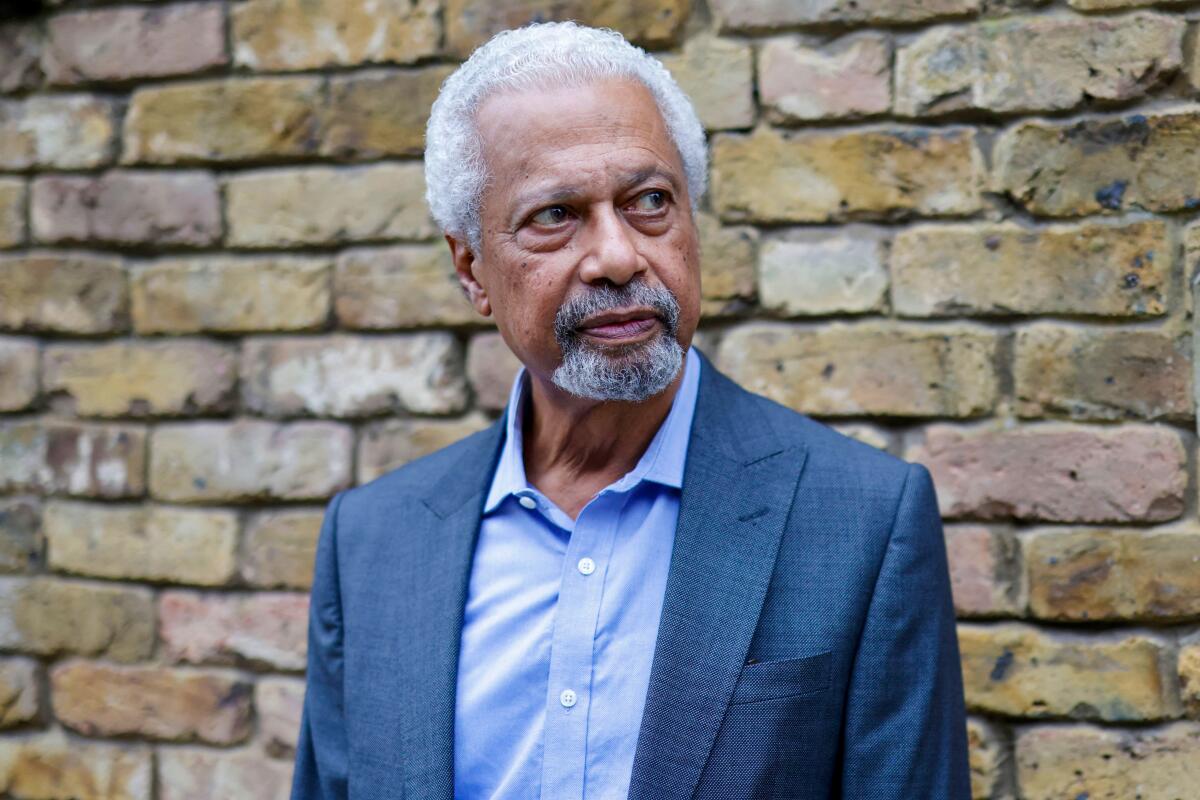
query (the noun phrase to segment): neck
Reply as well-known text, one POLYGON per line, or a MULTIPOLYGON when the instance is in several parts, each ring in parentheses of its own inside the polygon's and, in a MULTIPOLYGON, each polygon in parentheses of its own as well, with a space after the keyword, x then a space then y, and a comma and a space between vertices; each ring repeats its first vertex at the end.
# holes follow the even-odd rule
POLYGON ((681 368, 678 375, 665 390, 641 403, 587 400, 567 394, 547 379, 531 375, 530 398, 523 427, 524 462, 527 480, 573 519, 595 494, 631 470, 637 463, 669 412, 685 370, 681 368))

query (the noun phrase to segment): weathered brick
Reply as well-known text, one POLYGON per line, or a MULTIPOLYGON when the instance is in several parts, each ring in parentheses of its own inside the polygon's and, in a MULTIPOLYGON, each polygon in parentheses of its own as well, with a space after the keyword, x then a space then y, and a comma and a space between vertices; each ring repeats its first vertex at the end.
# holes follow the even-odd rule
POLYGON ((940 509, 945 517, 1006 518, 1068 522, 1113 522, 1158 521, 1176 518, 1183 512, 1186 477, 1184 448, 1177 433, 1167 428, 1133 425, 1112 429, 1060 424, 1006 430, 990 428, 967 430, 939 424, 927 429, 924 442, 908 449, 906 458, 924 463, 930 470, 937 486, 940 509))
POLYGON ((119 259, 85 254, 37 252, 23 255, 0 256, 0 328, 9 329, 84 334, 109 333, 126 327, 128 316, 128 293, 125 271, 119 259))
POLYGON ((488 410, 499 410, 505 407, 515 378, 522 365, 503 340, 500 334, 491 332, 475 335, 469 342, 467 360, 467 375, 479 407, 488 410))
POLYGON ((826 416, 856 416, 866 414, 925 417, 936 416, 969 417, 988 413, 996 403, 997 385, 994 366, 997 338, 989 331, 969 327, 937 328, 871 323, 856 325, 834 324, 820 329, 758 321, 732 329, 723 338, 717 357, 718 366, 743 386, 803 412, 826 416))
POLYGON ((992 800, 999 797, 1006 778, 1007 764, 1009 760, 1007 749, 995 726, 981 719, 969 718, 967 722, 967 734, 972 800, 992 800))
POLYGON ((24 100, 0 101, 0 168, 17 170, 38 167, 65 169, 83 169, 97 167, 112 161, 116 128, 114 103, 110 100, 88 95, 36 95, 24 100))
POLYGON ((285 800, 289 797, 292 778, 292 762, 272 759, 250 749, 230 751, 215 750, 210 748, 173 747, 160 749, 157 761, 157 771, 160 800, 226 800, 230 798, 253 798, 257 800, 285 800))
POLYGON ((33 800, 152 800, 152 751, 144 745, 94 742, 67 736, 58 728, 48 732, 26 737, 6 737, 0 740, 0 791, 12 797, 33 800))
POLYGON ((1200 169, 1200 112, 1184 109, 1152 114, 1088 119, 1070 124, 1027 120, 1002 133, 994 148, 994 189, 1003 192, 1032 213, 1053 216, 1074 216, 1135 208, 1150 211, 1173 211, 1200 208, 1200 189, 1193 178, 1200 169))
POLYGON ((749 134, 717 134, 712 145, 713 204, 724 220, 767 223, 786 222, 818 222, 855 218, 889 218, 908 215, 947 216, 970 214, 980 209, 983 178, 982 158, 970 130, 963 128, 928 129, 887 128, 837 132, 818 131, 782 132, 762 127, 749 134))
POLYGON ((138 661, 149 657, 154 647, 154 608, 152 594, 148 589, 112 586, 47 578, 0 577, 0 647, 43 656, 70 654, 102 657, 120 662, 138 661))
POLYGON ((333 274, 334 309, 341 327, 356 329, 406 328, 437 325, 466 325, 486 322, 465 298, 445 244, 432 245, 405 245, 386 248, 360 248, 348 250, 339 255, 333 274))
POLYGON ((980 617, 1022 615, 1025 605, 1024 580, 1020 566, 1021 544, 1012 531, 976 525, 950 525, 945 528, 946 544, 953 598, 956 611, 960 617, 980 617))
POLYGON ((418 162, 345 168, 321 167, 249 173, 233 176, 226 183, 227 214, 229 221, 229 244, 240 247, 270 247, 397 239, 427 239, 436 232, 425 206, 423 168, 418 162))
POLYGON ((1083 725, 1052 725, 1032 727, 1019 731, 1015 742, 1017 774, 1023 800, 1053 800, 1089 798, 1093 800, 1121 800, 1127 798, 1184 798, 1200 781, 1200 726, 1176 723, 1159 728, 1115 730, 1083 725))
POLYGON ((41 242, 101 242, 123 244, 200 246, 215 243, 221 235, 218 187, 212 176, 201 172, 160 172, 114 171, 98 177, 66 176, 43 176, 34 181, 31 194, 31 222, 34 238, 41 242))
POLYGON ((1181 641, 1177 665, 1178 676, 1180 687, 1181 698, 1185 711, 1190 718, 1200 719, 1200 636, 1193 635, 1181 641))
POLYGON ((27 408, 35 402, 39 393, 39 356, 38 345, 35 340, 22 338, 0 338, 0 411, 19 411, 27 408))
POLYGON ((232 14, 232 34, 235 63, 259 70, 301 70, 328 66, 386 62, 409 63, 437 54, 441 32, 438 0, 254 0, 234 6, 232 14))
POLYGON ((0 23, 0 93, 7 93, 36 88, 42 83, 44 77, 40 63, 44 39, 41 27, 36 21, 21 20, 0 23))
POLYGON ((179 591, 169 591, 162 594, 159 605, 159 630, 164 658, 170 661, 198 664, 236 664, 288 670, 302 670, 305 666, 308 613, 308 596, 302 593, 262 592, 245 595, 202 594, 179 591))
POLYGON ((0 249, 14 248, 26 242, 25 212, 28 192, 25 181, 17 178, 0 178, 0 249))
POLYGON ((890 451, 893 436, 888 432, 876 426, 858 423, 841 423, 830 425, 833 429, 844 435, 881 450, 890 451))
POLYGON ((1093 637, 1076 634, 1052 634, 1021 624, 981 625, 963 624, 958 627, 967 708, 990 713, 1028 717, 1065 717, 1111 721, 1139 721, 1169 718, 1179 714, 1178 703, 1163 680, 1160 661, 1166 657, 1167 647, 1161 639, 1147 634, 1124 634, 1114 637, 1093 637))
POLYGON ((1168 5, 1186 2, 1189 0, 1067 0, 1068 5, 1077 10, 1086 12, 1099 11, 1106 11, 1155 5, 1168 5))
POLYGON ((758 234, 757 229, 747 226, 722 226, 718 217, 701 212, 696 217, 701 253, 700 265, 701 275, 701 311, 703 316, 719 316, 738 313, 746 309, 756 292, 755 257, 758 234))
POLYGON ((219 2, 199 2, 152 8, 124 8, 92 10, 54 15, 47 20, 42 66, 50 83, 73 84, 95 81, 114 81, 194 73, 225 64, 227 60, 224 43, 224 15, 219 2))
POLYGON ((41 507, 35 499, 20 497, 0 497, 0 573, 24 573, 33 571, 41 562, 43 547, 41 533, 41 507))
POLYGON ((755 117, 753 90, 754 67, 752 50, 747 44, 702 34, 689 38, 684 44, 681 52, 659 55, 660 59, 692 102, 702 123, 707 130, 747 128, 753 125, 755 117))
POLYGON ((353 442, 353 433, 342 425, 326 422, 306 422, 279 424, 256 420, 241 420, 233 423, 213 422, 164 424, 157 426, 152 435, 150 451, 150 494, 161 500, 181 502, 242 502, 268 499, 291 500, 324 500, 350 484, 353 442))
POLYGON ((759 49, 758 68, 760 97, 772 122, 785 123, 819 119, 843 118, 886 113, 891 105, 891 48, 887 38, 877 34, 864 34, 838 40, 826 48, 807 46, 794 39, 771 39, 759 49))
POLYGON ((1070 109, 1088 100, 1125 101, 1142 96, 1178 70, 1182 62, 1182 40, 1186 25, 1184 20, 1153 13, 1141 13, 1118 17, 1086 18, 1059 16, 1021 17, 990 20, 974 26, 933 28, 896 53, 896 112, 905 115, 933 114, 970 109, 1010 112, 1070 109))
POLYGON ((320 145, 319 135, 323 102, 321 79, 313 77, 215 80, 142 88, 133 94, 124 124, 123 163, 156 163, 231 162, 315 155, 320 145))
POLYGON ((305 688, 304 680, 293 678, 269 677, 259 680, 255 688, 255 708, 259 723, 259 735, 267 752, 277 756, 290 756, 296 745, 300 728, 305 688))
POLYGON ((443 16, 446 27, 446 47, 453 55, 464 58, 499 31, 523 26, 533 21, 574 20, 585 25, 615 29, 636 44, 655 49, 672 46, 679 40, 690 11, 690 0, 613 0, 599 4, 588 0, 564 0, 551 4, 530 3, 526 0, 446 0, 443 16))
POLYGON ((127 340, 109 343, 49 345, 43 356, 43 384, 47 392, 55 393, 55 403, 80 416, 112 417, 127 416, 157 416, 223 412, 231 409, 237 375, 237 354, 232 347, 205 340, 175 340, 161 341, 127 340))
POLYGON ((70 661, 55 665, 50 672, 51 700, 55 717, 65 725, 87 736, 135 735, 170 741, 201 741, 217 744, 231 744, 244 740, 250 734, 252 683, 222 672, 172 669, 155 666, 115 666, 98 662, 70 661))
POLYGON ((235 573, 238 523, 237 515, 229 511, 191 509, 162 506, 132 506, 58 501, 47 504, 43 513, 43 530, 47 545, 47 563, 52 570, 97 577, 160 581, 205 585, 222 585, 235 573))
POLYGON ((319 151, 324 155, 361 158, 395 155, 419 155, 423 152, 425 129, 431 106, 451 68, 436 66, 418 70, 371 70, 330 77, 319 151))
POLYGON ((0 658, 0 728, 13 727, 33 720, 37 717, 39 709, 39 694, 37 670, 37 662, 27 658, 0 658))
POLYGON ((426 332, 378 338, 337 335, 325 337, 250 339, 243 343, 242 379, 243 399, 247 409, 270 416, 320 415, 347 417, 370 415, 401 409, 414 412, 444 414, 462 410, 468 402, 460 348, 452 335, 445 332, 426 332))
POLYGON ((1193 415, 1191 342, 1159 330, 1081 329, 1049 324, 1037 324, 1018 331, 1015 348, 1014 375, 1018 414, 1027 417, 1062 415, 1077 419, 1104 419, 1151 418, 1186 419, 1193 415))
POLYGON ((880 311, 884 306, 888 284, 883 243, 867 234, 847 230, 839 235, 820 234, 768 240, 759 248, 758 281, 762 307, 785 316, 815 315, 880 311))
POLYGON ((1168 231, 1161 221, 1135 221, 1122 224, 1088 223, 1027 228, 1012 224, 920 226, 898 232, 892 245, 892 306, 903 316, 1078 314, 1102 316, 1155 316, 1165 314, 1168 305, 1173 257, 1168 231))
POLYGON ((289 509, 259 512, 248 519, 243 536, 242 548, 241 577, 247 584, 261 588, 285 588, 306 589, 311 586, 316 547, 323 518, 322 509, 289 509))
POLYGON ((185 333, 208 332, 231 333, 304 330, 322 327, 329 316, 331 304, 330 259, 286 256, 242 257, 212 256, 177 259, 165 259, 134 268, 131 275, 132 319, 134 329, 140 333, 185 333))
POLYGON ((1039 618, 1068 621, 1133 620, 1162 621, 1200 616, 1200 532, 1179 530, 1088 529, 1064 530, 1056 528, 1033 532, 1024 539, 1029 579, 1031 612, 1039 618))
POLYGON ((478 412, 461 418, 452 420, 408 419, 395 419, 372 424, 362 431, 359 443, 357 481, 361 484, 372 480, 415 459, 438 450, 488 426, 492 421, 478 412))
POLYGON ((125 425, 98 425, 49 420, 24 420, 0 423, 0 491, 30 491, 90 497, 120 498, 141 496, 145 489, 145 430, 141 427, 125 425))
POLYGON ((983 7, 983 0, 809 0, 803 3, 792 0, 711 0, 722 31, 761 31, 783 26, 879 23, 913 23, 939 18, 973 15, 983 7))

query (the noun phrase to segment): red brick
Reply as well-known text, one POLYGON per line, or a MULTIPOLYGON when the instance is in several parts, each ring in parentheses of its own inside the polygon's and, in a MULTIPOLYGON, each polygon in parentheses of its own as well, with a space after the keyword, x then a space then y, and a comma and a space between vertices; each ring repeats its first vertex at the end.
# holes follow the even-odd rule
POLYGON ((972 430, 936 425, 927 429, 924 443, 910 448, 905 457, 924 463, 933 474, 942 513, 948 517, 1007 518, 1069 522, 1111 522, 1158 521, 1176 518, 1183 512, 1187 482, 1184 449, 1178 434, 1168 428, 1134 425, 1113 429, 1049 423, 1041 426, 1004 430, 985 428, 972 430))
POLYGON ((244 595, 205 594, 180 591, 168 591, 161 594, 159 606, 159 630, 164 658, 170 661, 200 664, 240 664, 284 670, 302 670, 305 664, 308 611, 308 596, 301 593, 264 592, 244 595))
POLYGON ((949 525, 945 530, 948 560, 955 608, 960 617, 979 617, 1019 615, 1024 611, 1023 575, 1020 566, 1020 545, 1017 538, 1011 531, 995 529, 977 525, 949 525))
POLYGON ((777 122, 791 122, 852 117, 886 113, 891 104, 891 48, 886 37, 876 34, 867 34, 837 40, 834 44, 819 48, 806 46, 797 41, 781 39, 770 40, 761 47, 758 61, 759 93, 771 119, 777 122))

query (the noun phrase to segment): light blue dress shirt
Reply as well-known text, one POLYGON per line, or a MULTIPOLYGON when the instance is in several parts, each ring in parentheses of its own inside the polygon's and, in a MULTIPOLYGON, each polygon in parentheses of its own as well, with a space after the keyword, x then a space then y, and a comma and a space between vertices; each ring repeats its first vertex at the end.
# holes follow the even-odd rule
POLYGON ((598 493, 573 520, 526 481, 522 445, 522 412, 528 385, 524 370, 517 376, 509 400, 505 442, 486 502, 470 577, 463 625, 457 687, 454 742, 455 796, 456 800, 547 799, 562 800, 614 800, 627 797, 671 556, 689 436, 699 383, 700 359, 689 349, 683 376, 669 413, 634 469, 598 493))

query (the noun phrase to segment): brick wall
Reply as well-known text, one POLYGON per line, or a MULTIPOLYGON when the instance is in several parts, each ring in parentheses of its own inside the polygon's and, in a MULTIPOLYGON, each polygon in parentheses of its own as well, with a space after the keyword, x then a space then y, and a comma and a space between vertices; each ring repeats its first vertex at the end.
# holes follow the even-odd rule
POLYGON ((426 111, 448 69, 493 31, 546 13, 612 26, 659 52, 694 99, 711 134, 712 189, 703 218, 705 348, 742 383, 933 470, 947 526, 970 722, 975 798, 1178 798, 1200 787, 1200 529, 1197 519, 1190 280, 1200 244, 1200 3, 1123 0, 689 0, 376 0, 218 0, 117 6, 69 1, 0 28, 0 730, 0 796, 163 800, 285 797, 302 689, 307 585, 322 505, 332 494, 485 426, 502 404, 514 364, 491 328, 471 314, 423 206, 420 156, 426 111))

